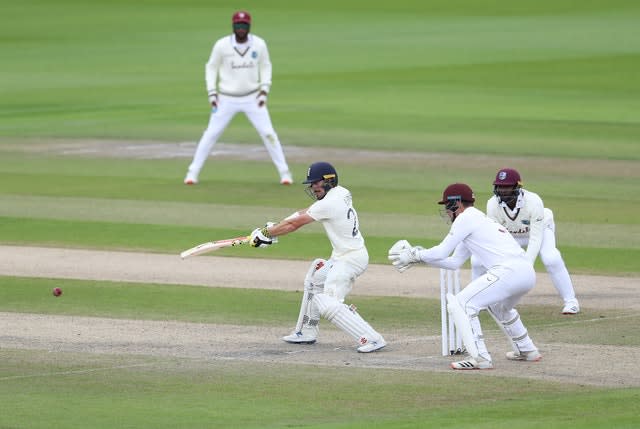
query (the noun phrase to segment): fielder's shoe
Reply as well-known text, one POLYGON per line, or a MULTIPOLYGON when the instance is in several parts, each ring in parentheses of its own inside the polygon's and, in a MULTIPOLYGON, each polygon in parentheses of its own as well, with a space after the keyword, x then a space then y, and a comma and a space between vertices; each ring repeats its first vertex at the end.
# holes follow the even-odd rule
POLYGON ((488 361, 482 358, 475 359, 470 357, 469 359, 461 361, 451 363, 450 367, 455 370, 470 370, 489 369, 493 369, 492 361, 488 361))
POLYGON ((373 342, 369 342, 366 344, 357 348, 357 351, 361 353, 368 353, 376 351, 381 349, 386 346, 387 342, 382 338, 378 341, 373 342))
POLYGON ((281 175, 281 177, 280 184, 285 185, 290 185, 294 182, 293 181, 291 174, 288 172, 287 172, 281 175))
POLYGON ((567 301, 566 301, 564 306, 562 310, 562 314, 567 315, 572 315, 576 314, 580 312, 580 308, 577 299, 572 299, 567 301))
POLYGON ((184 180, 184 184, 187 185, 196 185, 198 182, 197 178, 192 175, 188 174, 187 175, 184 180))
POLYGON ((531 351, 522 351, 518 353, 514 352, 515 351, 510 351, 506 353, 506 357, 508 360, 521 361, 536 362, 541 360, 542 356, 538 350, 531 351))
POLYGON ((304 333, 299 331, 300 332, 295 332, 289 335, 282 337, 283 341, 293 344, 312 344, 316 342, 316 337, 304 333))

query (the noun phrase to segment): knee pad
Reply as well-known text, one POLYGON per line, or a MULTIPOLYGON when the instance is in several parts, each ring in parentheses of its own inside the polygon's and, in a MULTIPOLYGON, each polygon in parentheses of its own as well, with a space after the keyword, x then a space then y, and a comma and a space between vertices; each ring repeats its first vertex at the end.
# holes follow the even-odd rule
POLYGON ((320 258, 313 260, 305 277, 304 284, 305 290, 316 293, 324 288, 324 283, 326 279, 327 273, 327 261, 323 259, 320 258))

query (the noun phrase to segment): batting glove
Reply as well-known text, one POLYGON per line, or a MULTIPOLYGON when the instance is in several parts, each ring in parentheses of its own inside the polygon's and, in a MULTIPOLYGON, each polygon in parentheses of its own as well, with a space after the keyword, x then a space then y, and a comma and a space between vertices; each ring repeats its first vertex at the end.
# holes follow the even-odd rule
POLYGON ((250 235, 250 244, 252 247, 263 248, 269 246, 278 242, 277 237, 272 237, 269 232, 268 228, 276 224, 273 222, 267 222, 264 227, 260 228, 256 228, 250 235))

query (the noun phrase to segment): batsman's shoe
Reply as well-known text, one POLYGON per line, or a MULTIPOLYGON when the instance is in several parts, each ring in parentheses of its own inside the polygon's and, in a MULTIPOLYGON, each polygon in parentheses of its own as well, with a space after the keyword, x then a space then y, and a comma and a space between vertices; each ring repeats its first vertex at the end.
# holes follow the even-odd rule
POLYGON ((299 331, 300 332, 295 332, 282 338, 285 342, 293 344, 312 344, 316 342, 316 337, 299 331))
POLYGON ((481 358, 476 359, 472 358, 468 358, 470 359, 454 362, 453 361, 450 365, 451 368, 455 370, 472 370, 489 369, 493 369, 492 362, 481 358))
POLYGON ((564 306, 562 310, 562 314, 569 315, 571 315, 576 314, 580 312, 580 308, 577 299, 572 299, 567 301, 566 301, 564 306))
POLYGON ((358 353, 368 353, 376 351, 381 349, 385 347, 387 343, 385 341, 382 337, 379 341, 375 341, 369 342, 366 344, 357 348, 358 353))
POLYGON ((541 354, 537 349, 532 351, 521 351, 517 353, 513 351, 506 352, 506 357, 508 360, 519 361, 524 361, 535 362, 539 361, 543 358, 541 354))

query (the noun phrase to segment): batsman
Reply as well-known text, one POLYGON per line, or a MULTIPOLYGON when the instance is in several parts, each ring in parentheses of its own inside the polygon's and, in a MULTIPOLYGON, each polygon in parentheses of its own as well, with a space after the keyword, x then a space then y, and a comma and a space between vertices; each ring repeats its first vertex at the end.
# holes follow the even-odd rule
POLYGON ((316 342, 319 331, 319 321, 322 316, 358 342, 357 352, 367 353, 379 350, 386 346, 384 338, 362 318, 353 306, 347 306, 343 301, 351 291, 356 278, 364 272, 368 265, 369 257, 365 242, 360 230, 357 213, 353 205, 351 192, 338 184, 338 175, 334 167, 326 162, 317 162, 310 165, 306 179, 303 183, 308 185, 306 192, 315 202, 307 208, 294 213, 278 223, 255 229, 251 234, 250 243, 252 247, 266 247, 275 243, 278 236, 289 234, 308 224, 317 221, 322 224, 333 249, 329 260, 316 259, 312 262, 304 280, 304 292, 296 328, 291 334, 283 337, 283 341, 294 344, 312 344, 316 342))

